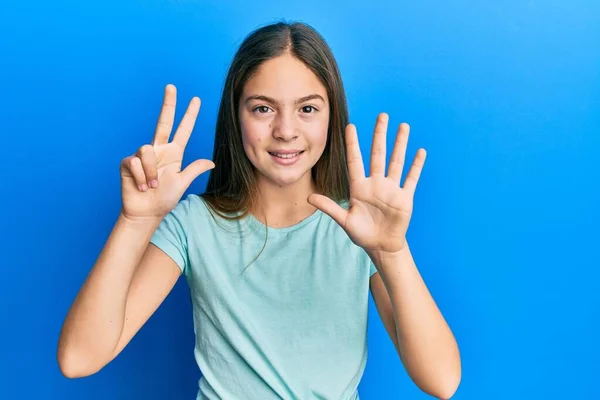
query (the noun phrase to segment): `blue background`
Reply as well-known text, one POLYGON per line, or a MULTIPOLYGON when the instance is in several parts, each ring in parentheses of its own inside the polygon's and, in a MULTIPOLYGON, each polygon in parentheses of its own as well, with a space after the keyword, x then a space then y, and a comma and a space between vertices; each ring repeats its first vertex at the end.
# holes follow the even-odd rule
MULTIPOLYGON (((429 151, 417 194, 409 238, 419 270, 457 337, 462 354, 463 378, 455 399, 600 399, 598 325, 600 319, 598 233, 600 197, 598 156, 600 119, 600 3, 593 1, 332 1, 328 2, 232 1, 97 1, 7 1, 0 10, 0 130, 2 134, 2 239, 0 399, 193 399, 199 374, 194 362, 191 311, 187 288, 183 280, 116 361, 92 377, 69 381, 60 375, 55 359, 57 339, 64 315, 102 247, 120 209, 119 161, 151 139, 166 83, 174 83, 179 89, 178 121, 191 97, 198 95, 204 103, 184 161, 212 156, 213 133, 220 92, 228 63, 245 35, 260 25, 282 18, 309 22, 325 36, 338 59, 347 90, 352 121, 358 126, 363 155, 369 157, 372 130, 377 113, 385 110, 391 116, 390 147, 399 122, 411 123, 410 160, 419 146, 429 151)), ((371 307, 369 340, 370 358, 360 390, 363 399, 428 399, 408 378, 375 312, 371 307)), ((207 180, 205 175, 194 182, 189 191, 202 192, 207 180)))

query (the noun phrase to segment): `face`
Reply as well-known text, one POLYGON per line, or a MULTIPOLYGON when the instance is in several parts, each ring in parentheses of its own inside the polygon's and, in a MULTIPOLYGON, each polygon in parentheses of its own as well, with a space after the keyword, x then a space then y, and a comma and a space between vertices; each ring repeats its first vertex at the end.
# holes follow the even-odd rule
POLYGON ((311 170, 322 154, 326 145, 329 119, 329 102, 326 89, 313 72, 299 60, 287 54, 263 63, 245 86, 240 100, 239 115, 245 152, 258 173, 259 183, 264 180, 282 187, 291 185, 301 181, 311 179, 311 170))

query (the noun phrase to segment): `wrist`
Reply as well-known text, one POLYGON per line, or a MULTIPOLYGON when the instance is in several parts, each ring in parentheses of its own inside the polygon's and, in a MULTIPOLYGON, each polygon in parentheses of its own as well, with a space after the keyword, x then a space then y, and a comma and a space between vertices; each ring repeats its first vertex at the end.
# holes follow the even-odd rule
POLYGON ((119 215, 117 223, 131 229, 138 230, 156 229, 162 220, 163 218, 155 216, 148 216, 140 217, 142 216, 134 217, 130 216, 121 211, 119 215))
POLYGON ((376 249, 365 249, 368 255, 376 266, 379 267, 386 261, 393 261, 401 257, 403 253, 408 250, 408 244, 406 239, 403 239, 403 244, 398 250, 394 251, 387 251, 376 249))

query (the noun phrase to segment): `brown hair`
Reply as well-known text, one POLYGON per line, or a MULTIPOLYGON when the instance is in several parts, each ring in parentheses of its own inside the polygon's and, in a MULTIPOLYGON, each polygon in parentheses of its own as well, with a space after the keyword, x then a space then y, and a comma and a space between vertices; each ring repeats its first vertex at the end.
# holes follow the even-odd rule
POLYGON ((229 69, 224 85, 223 92, 217 119, 213 156, 215 167, 210 173, 206 190, 202 196, 213 211, 226 219, 235 220, 243 217, 258 204, 259 194, 255 181, 254 168, 244 151, 238 113, 238 105, 245 84, 261 64, 270 59, 289 53, 305 64, 320 80, 327 90, 330 106, 330 115, 327 141, 323 154, 311 171, 317 192, 338 201, 348 200, 349 194, 349 184, 345 148, 344 131, 349 119, 344 88, 338 67, 331 50, 322 37, 315 29, 306 24, 297 22, 293 23, 279 22, 258 29, 247 36, 237 51, 229 69))

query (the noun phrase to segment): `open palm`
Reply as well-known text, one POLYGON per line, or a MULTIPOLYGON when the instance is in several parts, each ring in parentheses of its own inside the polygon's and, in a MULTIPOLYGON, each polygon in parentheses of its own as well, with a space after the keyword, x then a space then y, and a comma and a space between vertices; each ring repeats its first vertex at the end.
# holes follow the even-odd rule
POLYGON ((404 187, 399 187, 402 174, 409 134, 409 126, 404 123, 399 127, 387 174, 385 177, 386 151, 386 133, 388 125, 388 115, 383 113, 378 116, 372 143, 370 176, 366 178, 355 125, 350 124, 346 129, 346 140, 348 165, 350 181, 350 194, 349 209, 345 209, 332 200, 322 195, 314 194, 308 198, 310 203, 333 218, 346 232, 352 241, 366 250, 373 251, 395 252, 401 250, 405 245, 405 239, 413 209, 413 198, 426 157, 425 149, 419 149, 405 180, 404 187))

